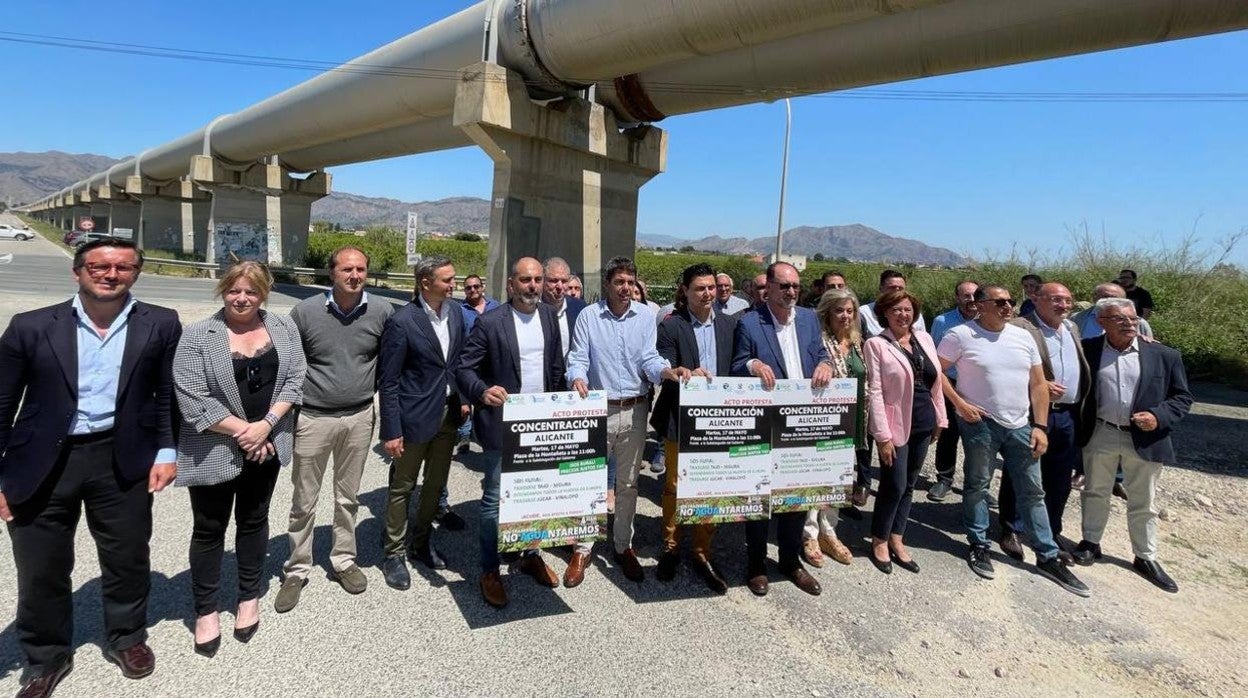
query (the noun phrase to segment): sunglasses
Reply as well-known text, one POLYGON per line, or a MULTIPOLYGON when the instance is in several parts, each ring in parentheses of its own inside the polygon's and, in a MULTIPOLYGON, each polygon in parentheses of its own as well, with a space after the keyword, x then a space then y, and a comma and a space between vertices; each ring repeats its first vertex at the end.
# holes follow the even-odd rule
POLYGON ((800 290, 802 284, 798 283, 780 283, 776 282, 775 285, 781 290, 800 290))
POLYGON ((995 304, 998 308, 1013 307, 1016 305, 1016 301, 1012 299, 987 299, 977 302, 979 303, 990 303, 995 304))
POLYGON ((464 286, 465 290, 478 290, 483 288, 483 284, 470 284, 464 286))

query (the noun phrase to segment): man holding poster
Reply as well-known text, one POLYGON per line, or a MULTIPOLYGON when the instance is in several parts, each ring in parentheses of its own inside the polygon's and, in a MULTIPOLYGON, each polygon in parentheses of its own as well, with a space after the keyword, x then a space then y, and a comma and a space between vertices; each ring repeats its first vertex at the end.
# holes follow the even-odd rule
MULTIPOLYGON (((466 343, 457 376, 460 391, 476 406, 474 425, 483 450, 483 474, 479 533, 482 571, 480 587, 483 598, 492 606, 502 608, 509 600, 499 573, 499 517, 502 461, 501 454, 504 427, 502 409, 509 395, 566 390, 564 357, 558 325, 552 310, 540 302, 543 284, 543 267, 537 259, 526 257, 514 262, 508 282, 509 302, 480 315, 466 343)), ((518 569, 550 588, 558 586, 558 576, 549 568, 536 549, 523 552, 518 569)))
MULTIPOLYGON (((777 261, 766 269, 766 304, 744 314, 737 325, 731 375, 758 377, 767 391, 773 389, 777 378, 790 379, 811 378, 811 388, 820 389, 829 384, 832 374, 831 364, 822 340, 818 320, 811 309, 796 307, 801 287, 799 273, 793 265, 777 261)), ((812 595, 821 594, 821 585, 802 567, 800 559, 805 511, 775 514, 780 569, 803 591, 812 595)), ((766 519, 746 522, 747 546, 747 586, 756 595, 765 595, 769 588, 766 572, 766 552, 769 523, 766 519)))
MULTIPOLYGON (((710 265, 702 263, 684 269, 678 293, 684 294, 685 306, 675 311, 659 325, 657 343, 658 353, 673 366, 689 368, 694 376, 712 377, 725 373, 731 362, 736 317, 725 313, 716 313, 712 306, 716 296, 716 274, 710 265)), ((676 421, 679 411, 680 383, 665 380, 654 408, 650 421, 663 445, 667 468, 662 503, 664 550, 657 567, 656 576, 662 581, 673 580, 679 559, 679 531, 677 517, 677 485, 679 466, 678 432, 676 421)), ((711 547, 714 525, 707 523, 692 524, 693 533, 691 564, 712 590, 722 595, 727 592, 727 584, 711 562, 711 547)))
MULTIPOLYGON (((609 409, 607 433, 608 453, 616 462, 616 497, 614 531, 614 561, 632 582, 644 581, 644 573, 632 546, 640 457, 646 434, 646 418, 649 412, 648 395, 651 384, 660 384, 663 380, 686 381, 691 374, 688 368, 672 368, 656 350, 657 328, 654 312, 644 304, 631 300, 638 270, 631 259, 622 256, 611 258, 603 271, 603 299, 581 312, 576 322, 566 376, 573 387, 584 399, 592 389, 607 392, 609 409)), ((569 566, 570 575, 574 565, 584 565, 588 559, 588 547, 578 547, 569 566)), ((565 573, 565 585, 574 586, 580 579, 570 579, 565 573)))

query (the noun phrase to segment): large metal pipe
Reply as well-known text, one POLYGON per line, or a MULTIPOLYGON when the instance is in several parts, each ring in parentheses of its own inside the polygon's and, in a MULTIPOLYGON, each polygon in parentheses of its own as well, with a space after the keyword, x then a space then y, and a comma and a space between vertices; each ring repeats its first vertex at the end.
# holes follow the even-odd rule
MULTIPOLYGON (((960 0, 917 10, 652 69, 622 80, 599 84, 598 98, 625 121, 653 121, 668 116, 808 94, 865 86, 1248 28, 1248 2, 1237 0, 1133 0, 1129 3, 1110 0, 960 0)), ((344 139, 283 158, 305 170, 466 145, 468 139, 451 133, 443 123, 424 122, 400 126, 367 136, 344 139)))
POLYGON ((1044 0, 964 0, 809 34, 645 71, 632 80, 599 85, 599 99, 627 120, 644 120, 807 94, 879 84, 1230 31, 1248 27, 1248 2, 1241 0, 1044 0))

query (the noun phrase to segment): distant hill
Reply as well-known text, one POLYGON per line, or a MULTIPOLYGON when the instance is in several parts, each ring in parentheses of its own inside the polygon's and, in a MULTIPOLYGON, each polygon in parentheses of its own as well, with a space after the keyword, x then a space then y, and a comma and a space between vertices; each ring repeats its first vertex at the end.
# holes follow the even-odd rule
POLYGON ((53 193, 115 164, 118 160, 106 156, 90 154, 70 154, 57 151, 38 153, 0 153, 0 200, 17 204, 28 203, 48 194, 53 193))
POLYGON ((361 228, 373 225, 387 225, 402 229, 406 228, 407 213, 414 210, 419 213, 418 226, 421 231, 488 233, 490 216, 489 201, 473 197, 456 197, 433 201, 410 203, 388 198, 377 198, 336 192, 312 204, 312 220, 336 223, 346 228, 361 228))
MULTIPOLYGON (((866 225, 852 224, 848 225, 817 227, 803 226, 790 229, 784 232, 783 248, 785 252, 810 256, 821 254, 829 259, 841 257, 854 261, 885 262, 901 262, 945 266, 958 266, 968 262, 965 257, 948 249, 930 246, 915 240, 890 236, 866 225)), ((669 236, 639 236, 638 245, 646 247, 673 247, 692 246, 695 250, 736 254, 766 254, 775 250, 775 236, 755 238, 710 236, 694 240, 686 240, 669 236)))
MULTIPOLYGON (((490 201, 474 197, 454 197, 434 201, 412 202, 335 192, 313 204, 311 220, 335 223, 345 228, 364 228, 375 224, 405 228, 408 212, 414 210, 420 214, 419 226, 422 231, 489 233, 490 201)), ((810 256, 821 254, 829 258, 843 257, 855 261, 896 262, 956 266, 968 261, 962 256, 947 249, 929 246, 915 240, 890 236, 864 224, 820 227, 802 226, 785 231, 784 251, 810 256)), ((0 201, 24 203, 54 192, 108 167, 118 161, 107 156, 50 151, 42 153, 0 153, 0 201)), ((774 237, 747 238, 711 236, 693 240, 670 235, 639 235, 638 246, 673 248, 691 246, 696 250, 737 254, 764 254, 774 250, 774 237)))

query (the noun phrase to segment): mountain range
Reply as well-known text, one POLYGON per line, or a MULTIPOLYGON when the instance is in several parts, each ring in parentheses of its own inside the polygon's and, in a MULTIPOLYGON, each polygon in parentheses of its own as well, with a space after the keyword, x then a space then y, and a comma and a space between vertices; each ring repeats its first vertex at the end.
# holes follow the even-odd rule
MULTIPOLYGON (((404 229, 409 211, 419 212, 419 228, 424 231, 488 233, 491 206, 488 200, 474 197, 454 197, 434 201, 412 202, 335 192, 313 204, 312 220, 337 224, 350 230, 380 224, 404 229)), ((802 226, 785 231, 783 249, 789 254, 820 255, 829 258, 844 258, 855 261, 898 262, 944 266, 965 265, 967 258, 948 249, 930 246, 916 240, 891 236, 863 224, 818 227, 802 226)), ((68 186, 117 162, 108 156, 51 151, 42 153, 0 153, 0 200, 17 204, 30 201, 68 186)), ((691 246, 694 250, 735 254, 766 254, 774 250, 775 237, 722 237, 718 235, 694 239, 670 235, 642 235, 637 236, 639 247, 680 249, 691 246)))

